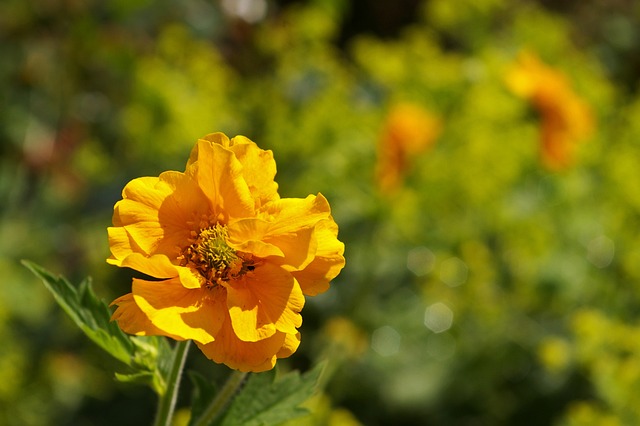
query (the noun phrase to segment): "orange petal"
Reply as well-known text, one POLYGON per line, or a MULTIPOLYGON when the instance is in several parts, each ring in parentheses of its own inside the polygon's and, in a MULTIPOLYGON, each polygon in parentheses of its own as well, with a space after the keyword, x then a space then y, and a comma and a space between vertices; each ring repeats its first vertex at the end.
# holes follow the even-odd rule
POLYGON ((259 372, 268 370, 274 367, 276 360, 276 354, 282 347, 285 341, 285 334, 278 332, 268 338, 255 342, 246 342, 238 339, 231 325, 230 318, 226 317, 223 325, 213 342, 206 344, 197 343, 198 346, 207 357, 215 362, 225 364, 231 368, 243 371, 259 372))
POLYGON ((275 245, 264 242, 263 240, 269 229, 270 223, 260 219, 250 218, 248 219, 243 219, 230 223, 227 228, 228 234, 227 244, 235 250, 253 254, 254 256, 262 258, 270 256, 284 257, 285 253, 275 245))
POLYGON ((174 265, 166 255, 156 255, 148 256, 138 253, 132 253, 120 262, 120 266, 130 268, 155 278, 165 279, 172 278, 179 276, 181 282, 184 287, 194 289, 202 287, 202 279, 199 273, 190 268, 174 265))
POLYGON ((269 235, 270 230, 273 224, 262 219, 250 218, 232 222, 228 227, 229 236, 227 243, 236 250, 251 254, 256 257, 261 258, 274 257, 279 259, 271 259, 276 263, 290 266, 292 270, 302 269, 312 260, 316 249, 316 243, 314 237, 314 227, 301 228, 296 231, 277 235, 269 235))
POLYGON ((261 219, 246 219, 229 224, 229 245, 238 250, 251 253, 258 257, 265 257, 263 246, 254 242, 259 241, 278 248, 284 255, 268 254, 283 258, 273 262, 287 267, 291 270, 299 270, 304 268, 313 260, 317 247, 314 230, 315 225, 322 220, 330 217, 330 209, 327 200, 320 194, 317 196, 309 196, 305 199, 281 199, 267 204, 260 212, 261 219), (258 253, 257 249, 261 249, 262 253, 258 253))
MULTIPOLYGON (((125 229, 130 237, 145 254, 151 254, 163 249, 158 245, 165 239, 166 234, 165 230, 161 227, 158 216, 158 212, 156 208, 142 204, 136 200, 124 199, 116 203, 115 210, 119 215, 125 229)), ((188 232, 183 236, 178 235, 169 245, 173 248, 182 241, 188 239, 188 232)))
MULTIPOLYGON (((262 150, 251 140, 243 136, 237 136, 230 140, 227 136, 222 133, 214 133, 204 136, 202 139, 221 146, 232 151, 243 167, 242 174, 246 182, 258 208, 268 202, 280 198, 277 192, 278 186, 274 179, 276 172, 276 165, 273 157, 273 153, 269 150, 262 150)), ((197 144, 192 151, 187 166, 188 167, 199 159, 199 150, 197 144)))
POLYGON ((276 333, 276 329, 275 325, 267 315, 264 309, 261 309, 260 300, 247 288, 244 278, 236 281, 227 289, 227 305, 232 324, 234 331, 240 340, 250 342, 255 342, 268 338, 276 333))
POLYGON ((179 172, 164 172, 157 178, 148 177, 135 179, 128 183, 123 191, 123 199, 116 204, 114 214, 114 223, 118 223, 125 228, 130 237, 145 254, 163 253, 173 259, 179 254, 180 248, 188 244, 190 233, 194 229, 193 219, 208 212, 205 196, 190 178, 179 172))
POLYGON ((115 320, 123 331, 127 333, 141 336, 162 335, 166 335, 164 332, 153 325, 146 314, 137 306, 133 299, 133 295, 129 293, 113 301, 110 306, 117 305, 117 308, 112 315, 111 320, 115 320))
POLYGON ((288 272, 276 266, 266 263, 256 268, 253 275, 247 275, 246 282, 249 289, 260 302, 260 306, 275 325, 277 330, 286 333, 295 334, 302 323, 302 317, 300 313, 304 306, 305 299, 299 284, 288 272))
MULTIPOLYGON (((200 139, 214 144, 218 144, 226 148, 228 148, 230 144, 230 140, 225 134, 220 132, 209 134, 200 139)), ((193 164, 198 161, 199 153, 199 145, 196 143, 190 154, 187 164, 187 168, 193 164)))
POLYGON ((268 220, 271 224, 267 233, 268 236, 275 236, 290 233, 306 227, 314 226, 319 221, 330 216, 330 207, 326 199, 321 193, 316 196, 310 195, 306 199, 294 198, 287 198, 274 201, 269 203, 261 209, 260 213, 269 218, 268 220))
POLYGON ((274 263, 284 266, 288 270, 300 270, 306 267, 314 258, 317 248, 317 241, 315 237, 315 229, 311 227, 301 229, 294 233, 281 234, 273 237, 265 237, 265 242, 278 248, 284 253, 284 257, 273 259, 274 263))
POLYGON ((201 139, 197 143, 197 161, 190 166, 195 168, 198 184, 209 200, 211 210, 216 216, 222 215, 224 219, 250 217, 254 215, 254 203, 251 194, 242 174, 242 166, 235 156, 233 152, 209 141, 201 139))
POLYGON ((119 266, 124 258, 130 254, 136 252, 143 252, 142 250, 135 242, 123 227, 108 227, 107 229, 110 249, 112 256, 106 262, 119 266))
POLYGON ((227 304, 233 328, 239 339, 245 341, 259 341, 274 334, 276 330, 295 334, 303 319, 299 313, 304 305, 304 297, 298 283, 293 278, 290 273, 274 265, 264 263, 256 268, 254 272, 246 275, 241 279, 235 281, 227 288, 227 304))
POLYGON ((274 160, 272 151, 260 149, 254 142, 243 136, 236 136, 231 141, 231 146, 228 148, 233 151, 240 162, 243 166, 243 174, 244 178, 247 183, 258 208, 270 201, 279 199, 278 190, 278 186, 274 179, 276 172, 276 164, 274 160))
POLYGON ((121 261, 121 266, 130 268, 155 278, 166 279, 176 277, 178 274, 175 267, 166 255, 153 255, 148 257, 140 253, 132 253, 121 261))
POLYGON ((344 244, 337 239, 338 227, 332 218, 321 221, 316 227, 317 248, 315 257, 309 265, 301 271, 293 271, 292 274, 299 282, 303 292, 306 295, 314 296, 325 291, 329 288, 329 282, 338 275, 345 265, 344 250, 344 244))
POLYGON ((277 355, 277 358, 286 358, 292 355, 296 351, 300 344, 301 337, 299 332, 295 334, 286 333, 285 340, 283 345, 276 355, 277 355))
POLYGON ((164 222, 172 224, 179 227, 183 227, 194 218, 199 220, 202 215, 208 215, 210 212, 207 206, 205 194, 201 191, 197 182, 193 177, 180 172, 172 171, 168 171, 160 174, 159 179, 170 187, 173 191, 160 207, 160 217, 164 222))
POLYGON ((208 343, 213 341, 215 335, 221 327, 226 312, 224 289, 219 287, 210 290, 206 289, 187 289, 181 283, 179 277, 162 281, 149 281, 134 279, 132 289, 133 297, 140 310, 144 312, 154 326, 163 331, 163 334, 179 340, 192 339, 201 343, 208 343))

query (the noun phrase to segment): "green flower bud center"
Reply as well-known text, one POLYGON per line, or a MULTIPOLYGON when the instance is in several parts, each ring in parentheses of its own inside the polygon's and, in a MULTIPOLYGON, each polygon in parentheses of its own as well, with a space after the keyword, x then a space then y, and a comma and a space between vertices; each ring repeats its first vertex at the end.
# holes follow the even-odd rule
POLYGON ((204 263, 208 268, 220 271, 223 271, 239 259, 235 251, 226 244, 227 232, 226 227, 216 224, 215 226, 202 230, 195 243, 194 251, 201 263, 204 263))

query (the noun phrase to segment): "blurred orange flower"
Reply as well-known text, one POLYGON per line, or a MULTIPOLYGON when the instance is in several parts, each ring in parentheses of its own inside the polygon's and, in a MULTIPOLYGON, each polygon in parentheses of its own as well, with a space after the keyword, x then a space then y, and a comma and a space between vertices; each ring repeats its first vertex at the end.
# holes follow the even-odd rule
POLYGON ((111 256, 107 262, 122 267, 129 267, 150 276, 152 280, 134 278, 131 292, 111 303, 118 306, 112 317, 125 332, 138 335, 163 335, 179 340, 192 339, 208 358, 242 371, 263 371, 273 368, 277 358, 289 357, 298 348, 300 335, 297 329, 302 323, 301 311, 305 301, 304 295, 315 295, 328 289, 330 280, 337 276, 344 265, 344 246, 337 238, 338 228, 331 215, 328 201, 320 194, 302 199, 280 199, 275 180, 276 165, 271 152, 260 149, 254 142, 241 135, 231 139, 221 133, 215 133, 198 140, 187 163, 185 172, 167 171, 156 177, 137 178, 128 183, 114 209, 113 226, 108 228, 111 256))
POLYGON ((513 93, 529 101, 541 116, 541 158, 544 165, 553 170, 559 170, 565 168, 571 164, 578 143, 590 136, 593 131, 594 121, 591 111, 588 105, 574 93, 566 77, 560 72, 549 67, 540 61, 534 54, 524 51, 506 75, 506 83, 513 93))
POLYGON ((399 186, 404 175, 410 166, 411 159, 434 144, 441 131, 441 123, 439 119, 421 106, 413 103, 404 102, 393 105, 387 117, 379 140, 378 151, 377 176, 378 185, 383 192, 390 192, 399 186))

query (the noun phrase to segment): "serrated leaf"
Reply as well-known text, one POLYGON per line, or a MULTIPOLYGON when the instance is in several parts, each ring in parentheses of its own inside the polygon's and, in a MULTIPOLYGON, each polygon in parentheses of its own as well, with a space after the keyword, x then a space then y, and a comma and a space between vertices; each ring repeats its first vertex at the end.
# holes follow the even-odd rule
POLYGON ((107 305, 101 300, 96 297, 91 288, 91 281, 88 277, 81 283, 77 289, 73 286, 62 276, 55 276, 43 268, 31 262, 23 261, 24 265, 40 278, 52 294, 57 302, 83 332, 93 341, 114 357, 125 364, 131 366, 134 356, 134 345, 129 337, 114 323, 109 320, 111 316, 107 305))
POLYGON ((132 383, 143 383, 151 386, 156 393, 163 395, 166 390, 166 378, 168 377, 173 351, 167 342, 166 338, 155 336, 130 336, 123 332, 116 322, 111 321, 111 314, 107 305, 95 295, 91 287, 91 280, 88 278, 82 281, 77 288, 72 285, 62 276, 55 276, 43 268, 29 261, 21 262, 43 281, 58 303, 80 329, 93 341, 115 358, 127 365, 131 371, 125 374, 116 373, 116 378, 120 381, 132 383))
POLYGON ((299 406, 313 394, 324 364, 320 364, 301 376, 298 372, 291 372, 275 381, 275 370, 257 374, 252 374, 243 389, 232 401, 223 417, 213 424, 217 426, 254 426, 275 425, 307 414, 308 410, 299 406))

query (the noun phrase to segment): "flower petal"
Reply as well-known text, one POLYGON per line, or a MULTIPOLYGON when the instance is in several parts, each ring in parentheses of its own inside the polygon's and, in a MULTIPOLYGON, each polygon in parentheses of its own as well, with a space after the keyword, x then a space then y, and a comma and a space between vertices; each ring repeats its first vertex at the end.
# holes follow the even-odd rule
POLYGON ((202 139, 197 142, 197 162, 191 164, 201 189, 207 196, 211 210, 215 216, 221 216, 225 222, 230 218, 250 217, 254 215, 254 202, 248 187, 242 175, 243 169, 233 152, 207 140, 202 139))
POLYGON ((191 339, 201 343, 207 343, 211 342, 223 323, 226 311, 224 289, 219 287, 210 290, 206 289, 186 289, 177 277, 162 281, 149 281, 134 279, 132 288, 133 298, 138 307, 146 314, 152 324, 163 332, 163 334, 178 340, 191 339))
POLYGON ((231 223, 228 227, 228 244, 236 250, 251 254, 259 258, 276 257, 275 263, 291 266, 293 270, 302 269, 312 260, 316 250, 316 243, 314 237, 314 227, 308 227, 302 228, 296 231, 277 235, 268 235, 273 224, 262 219, 248 218, 231 223))
POLYGON ((274 334, 276 330, 287 333, 297 334, 297 329, 302 323, 302 318, 299 313, 304 305, 304 297, 299 285, 290 273, 279 267, 268 263, 265 263, 257 267, 255 271, 234 282, 227 288, 227 304, 233 328, 239 339, 245 341, 259 341, 274 334))
POLYGON ((265 242, 276 247, 285 254, 282 258, 273 260, 274 263, 284 266, 288 270, 299 270, 305 268, 314 258, 317 248, 317 242, 315 236, 315 229, 311 227, 301 229, 294 233, 281 234, 273 237, 265 237, 265 242))
MULTIPOLYGON (((219 132, 215 132, 207 135, 201 138, 201 140, 211 142, 211 143, 220 145, 225 148, 229 148, 231 143, 230 139, 223 133, 219 132)), ((199 151, 199 145, 196 143, 190 154, 187 164, 187 169, 193 164, 198 161, 199 151)))
MULTIPOLYGON (((274 160, 272 151, 260 149, 254 142, 243 136, 237 136, 230 140, 227 136, 222 133, 213 133, 203 137, 202 139, 221 146, 228 149, 233 152, 243 168, 242 174, 248 186, 252 196, 255 201, 255 207, 258 208, 270 201, 280 199, 277 192, 278 186, 274 179, 276 172, 276 164, 274 160)), ((199 160, 199 150, 197 144, 192 151, 188 162, 187 167, 199 160)))
POLYGON ((240 340, 250 342, 260 341, 272 336, 276 333, 276 329, 275 325, 266 314, 259 301, 255 295, 248 289, 244 280, 239 280, 227 289, 227 304, 233 328, 234 331, 240 340))
POLYGON ((303 308, 305 303, 305 299, 301 289, 297 281, 286 271, 281 268, 266 263, 256 268, 255 273, 251 276, 247 276, 246 281, 250 290, 260 302, 262 308, 275 325, 277 330, 283 332, 293 334, 297 333, 297 328, 301 326, 302 322, 302 317, 300 313, 303 308))
POLYGON ((330 219, 320 221, 316 227, 317 248, 315 257, 311 263, 301 271, 293 271, 292 274, 300 284, 303 294, 313 296, 319 294, 325 291, 329 288, 329 282, 338 275, 345 265, 344 250, 344 244, 337 239, 338 227, 331 217, 330 219))
POLYGON ((134 179, 126 185, 123 191, 123 199, 116 204, 114 211, 114 224, 119 224, 125 228, 130 238, 134 241, 140 250, 149 255, 159 253, 166 255, 173 259, 179 255, 180 248, 184 247, 195 227, 194 220, 207 213, 208 209, 204 195, 190 178, 179 172, 164 172, 157 178, 149 177, 134 179))
POLYGON ((315 225, 320 221, 330 217, 330 210, 327 200, 319 193, 318 196, 309 196, 305 199, 282 199, 266 204, 259 214, 263 217, 259 219, 253 218, 229 223, 229 245, 238 250, 250 253, 258 257, 265 257, 263 246, 255 243, 256 240, 277 247, 283 255, 269 254, 283 259, 273 261, 292 270, 300 270, 307 266, 314 258, 317 247, 314 229, 315 225))
POLYGON ((250 219, 243 219, 230 223, 227 228, 228 235, 227 244, 236 250, 251 254, 257 257, 262 258, 270 256, 285 257, 285 253, 275 245, 262 241, 269 229, 270 223, 260 219, 248 218, 250 219))
POLYGON ((192 225, 195 218, 196 222, 202 216, 208 215, 210 212, 206 205, 206 197, 193 177, 181 172, 171 171, 160 173, 159 179, 173 189, 173 191, 160 207, 160 218, 165 220, 169 223, 192 230, 194 225, 192 225))
POLYGON ((278 247, 285 253, 284 259, 273 261, 279 264, 289 266, 293 270, 300 270, 307 266, 313 259, 317 250, 317 243, 315 235, 315 225, 330 216, 330 207, 323 195, 319 194, 315 196, 311 195, 304 199, 283 199, 267 204, 261 212, 272 218, 269 228, 263 237, 263 241, 278 247))
POLYGON ((278 186, 274 179, 276 172, 276 164, 274 160, 272 151, 260 149, 254 142, 243 136, 236 136, 231 141, 231 145, 229 149, 234 152, 239 161, 243 166, 243 176, 248 185, 252 195, 256 203, 256 209, 269 202, 279 199, 278 191, 278 186))
POLYGON ((153 255, 148 257, 138 253, 132 253, 120 262, 120 266, 130 268, 155 278, 165 279, 172 278, 179 276, 180 281, 184 287, 194 289, 202 287, 202 276, 196 271, 190 268, 174 265, 166 255, 153 255))
POLYGON ((282 347, 285 341, 285 333, 277 332, 270 337, 256 342, 246 342, 238 339, 232 327, 230 318, 227 316, 222 327, 213 342, 207 344, 203 344, 196 342, 201 351, 210 359, 218 363, 223 363, 231 368, 243 371, 259 372, 268 370, 274 367, 276 360, 276 354, 282 347))
POLYGON ((127 333, 142 336, 161 335, 165 335, 164 332, 153 325, 146 314, 137 306, 133 299, 133 295, 129 293, 120 297, 112 302, 110 306, 117 305, 117 308, 112 315, 111 320, 115 320, 123 331, 127 333))
POLYGON ((507 85, 513 93, 527 100, 538 111, 541 121, 541 158, 544 165, 553 170, 559 170, 567 167, 572 163, 577 144, 591 135, 595 124, 591 109, 588 104, 574 92, 566 75, 560 71, 546 65, 533 52, 525 51, 520 53, 516 62, 507 73, 505 79, 507 85))
POLYGON ((285 335, 285 340, 283 345, 277 353, 277 358, 286 358, 292 355, 296 351, 300 344, 301 336, 299 332, 295 334, 296 335, 287 333, 285 335))
POLYGON ((140 253, 142 250, 126 231, 124 227, 108 227, 107 229, 110 249, 112 256, 106 260, 108 263, 120 266, 123 259, 127 256, 135 252, 140 253))
POLYGON ((271 224, 268 234, 270 236, 275 236, 290 233, 306 227, 313 226, 319 221, 330 216, 330 207, 325 197, 320 193, 316 196, 310 195, 304 199, 294 198, 288 198, 282 199, 268 203, 260 212, 262 216, 266 216, 271 224))
POLYGON ((166 279, 176 277, 178 274, 175 267, 166 255, 155 255, 147 257, 140 253, 133 253, 123 259, 120 266, 130 268, 152 277, 162 279, 166 279))

